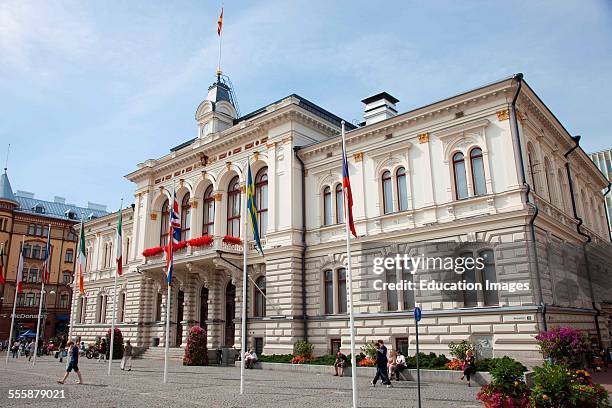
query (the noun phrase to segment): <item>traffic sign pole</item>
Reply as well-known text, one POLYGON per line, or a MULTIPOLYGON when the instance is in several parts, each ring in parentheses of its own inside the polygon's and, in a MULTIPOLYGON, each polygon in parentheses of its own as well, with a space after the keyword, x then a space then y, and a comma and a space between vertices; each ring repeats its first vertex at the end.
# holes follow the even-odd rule
POLYGON ((422 315, 421 309, 417 306, 414 311, 415 324, 416 346, 416 358, 417 380, 417 387, 418 407, 421 408, 421 392, 420 377, 419 354, 419 336, 418 323, 421 319, 422 315))

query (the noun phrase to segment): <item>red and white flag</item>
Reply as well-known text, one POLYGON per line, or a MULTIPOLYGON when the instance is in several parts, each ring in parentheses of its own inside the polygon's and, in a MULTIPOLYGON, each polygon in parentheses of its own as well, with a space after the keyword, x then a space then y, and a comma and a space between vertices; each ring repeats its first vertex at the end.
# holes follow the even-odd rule
POLYGON ((122 266, 123 262, 122 255, 123 248, 122 239, 122 210, 120 207, 119 213, 119 217, 117 229, 116 246, 116 255, 117 269, 117 273, 120 277, 122 274, 122 266))
POLYGON ((19 255, 19 256, 16 281, 17 287, 17 293, 22 293, 23 287, 22 289, 23 273, 24 265, 23 248, 23 244, 19 255))

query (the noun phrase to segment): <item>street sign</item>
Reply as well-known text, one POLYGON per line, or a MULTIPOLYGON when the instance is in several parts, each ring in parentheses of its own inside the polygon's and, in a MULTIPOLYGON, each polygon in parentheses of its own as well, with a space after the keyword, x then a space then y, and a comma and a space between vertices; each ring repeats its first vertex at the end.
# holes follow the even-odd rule
POLYGON ((414 318, 417 322, 421 320, 422 314, 421 309, 419 307, 415 307, 414 312, 414 318))

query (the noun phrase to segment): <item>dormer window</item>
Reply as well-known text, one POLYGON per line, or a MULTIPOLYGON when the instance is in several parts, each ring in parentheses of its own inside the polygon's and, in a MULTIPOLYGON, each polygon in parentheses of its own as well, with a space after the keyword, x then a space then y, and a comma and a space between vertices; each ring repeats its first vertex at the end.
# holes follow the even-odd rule
POLYGON ((77 219, 77 215, 76 212, 70 209, 65 212, 65 216, 69 219, 73 220, 77 219))
POLYGON ((37 204, 34 208, 33 206, 33 211, 38 214, 44 214, 46 212, 45 207, 40 204, 37 204))

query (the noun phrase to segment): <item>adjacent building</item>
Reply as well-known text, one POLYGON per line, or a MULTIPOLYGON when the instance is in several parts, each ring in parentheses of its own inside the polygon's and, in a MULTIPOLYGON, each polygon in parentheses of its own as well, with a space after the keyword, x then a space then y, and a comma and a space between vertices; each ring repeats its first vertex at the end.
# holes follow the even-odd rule
POLYGON ((91 203, 87 209, 66 203, 63 197, 55 197, 54 202, 36 199, 33 193, 22 191, 13 192, 6 170, 0 177, 0 245, 4 254, 5 284, 1 285, 0 310, 0 338, 8 340, 16 288, 16 276, 20 250, 23 246, 24 261, 22 293, 17 294, 15 325, 13 336, 21 334, 27 330, 36 331, 41 294, 42 266, 46 251, 47 237, 50 230, 50 271, 49 282, 45 284, 45 294, 42 312, 42 336, 46 339, 68 332, 72 299, 72 288, 77 236, 73 227, 82 217, 92 219, 106 214, 105 207, 91 203))
MULTIPOLYGON (((357 238, 352 241, 353 286, 358 346, 378 338, 409 353, 414 353, 413 308, 422 307, 420 350, 447 354, 449 342, 468 339, 476 343, 482 356, 512 355, 530 364, 540 358, 533 335, 554 325, 572 325, 589 333, 595 347, 610 345, 609 283, 612 265, 602 192, 607 180, 520 74, 404 113, 398 113, 398 99, 385 92, 364 99, 364 122, 357 126, 346 123, 348 164, 352 187, 357 238), (508 289, 496 291, 378 290, 373 283, 377 278, 389 283, 421 279, 454 280, 445 271, 436 269, 413 275, 402 269, 389 270, 381 276, 372 274, 372 257, 397 252, 454 257, 470 255, 486 258, 485 269, 465 271, 464 281, 504 283, 508 289), (529 290, 510 290, 509 283, 529 283, 529 290)), ((197 324, 207 329, 209 348, 240 347, 240 314, 246 306, 248 344, 263 354, 288 354, 297 340, 308 339, 318 355, 349 349, 345 232, 342 202, 341 118, 294 93, 244 116, 238 116, 230 86, 220 75, 196 110, 196 136, 171 150, 166 156, 141 162, 126 178, 134 184, 134 206, 123 210, 125 268, 117 290, 113 293, 116 213, 85 223, 87 265, 84 296, 74 291, 71 334, 92 342, 109 328, 113 299, 117 296, 118 328, 139 347, 151 351, 164 344, 166 313, 170 312, 170 347, 184 346, 189 329, 197 324), (167 243, 169 204, 174 190, 179 202, 183 241, 174 254, 174 282, 169 309, 166 302, 165 254, 162 247, 167 243), (241 217, 245 193, 245 165, 251 162, 265 256, 258 255, 241 217), (249 281, 243 282, 240 266, 244 247, 249 252, 249 281), (241 296, 243 284, 248 285, 246 300, 241 296)))
MULTIPOLYGON (((602 173, 606 176, 609 181, 612 181, 612 148, 604 150, 598 152, 590 153, 589 156, 602 173)), ((605 199, 607 215, 607 220, 610 232, 612 233, 612 195, 607 188, 603 193, 606 194, 605 199)))

